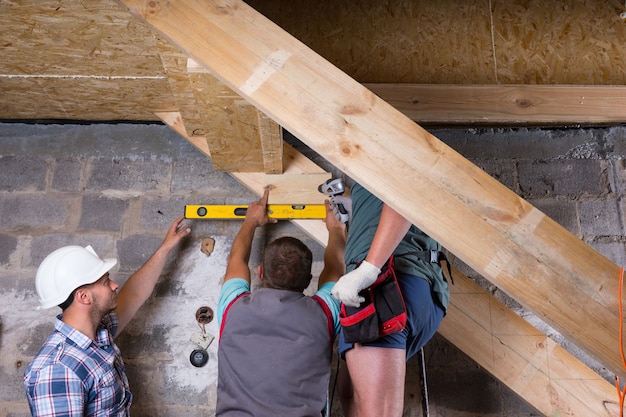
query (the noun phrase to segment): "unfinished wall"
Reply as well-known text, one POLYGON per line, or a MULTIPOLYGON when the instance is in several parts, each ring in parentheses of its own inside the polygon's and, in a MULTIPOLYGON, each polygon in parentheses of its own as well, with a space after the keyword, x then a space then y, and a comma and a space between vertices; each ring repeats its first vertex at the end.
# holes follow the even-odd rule
MULTIPOLYGON (((38 265, 48 252, 69 243, 92 244, 101 256, 116 256, 120 261, 112 273, 122 283, 156 248, 172 220, 182 213, 185 204, 208 203, 248 203, 254 196, 226 174, 214 172, 211 162, 166 127, 158 125, 46 125, 0 124, 0 300, 0 417, 29 416, 20 376, 52 328, 55 309, 38 311, 33 278, 38 265)), ((626 263, 623 197, 626 181, 623 157, 626 152, 626 128, 537 130, 436 130, 435 134, 618 264, 626 263)), ((172 259, 154 294, 118 340, 123 353, 135 398, 133 416, 201 416, 214 415, 216 368, 216 342, 209 347, 210 359, 204 368, 193 368, 188 357, 194 346, 189 337, 199 330, 194 313, 203 304, 214 308, 229 248, 239 225, 237 221, 193 221, 193 231, 177 258, 172 259), (208 257, 199 250, 204 237, 216 239, 214 254, 208 257)), ((431 417, 530 417, 538 414, 439 336, 426 349, 431 417)), ((266 233, 258 233, 252 264, 257 260, 263 240, 282 234, 297 235, 313 248, 316 274, 320 271, 323 248, 289 223, 281 222, 266 233)), ((406 416, 422 416, 417 359, 409 361, 406 416)), ((516 304, 485 281, 475 278, 512 306, 516 304)), ((208 324, 207 331, 217 336, 216 323, 208 324)), ((473 272, 456 263, 470 277, 473 272)))
MULTIPOLYGON (((112 272, 116 280, 122 282, 141 265, 159 244, 172 221, 183 213, 184 204, 246 203, 256 198, 227 174, 214 172, 211 162, 167 127, 154 125, 41 126, 15 124, 0 126, 0 209, 2 216, 0 235, 0 282, 2 302, 0 309, 0 382, 0 416, 29 415, 19 377, 51 330, 58 309, 36 311, 37 299, 34 293, 34 276, 38 265, 47 254, 58 247, 69 244, 91 245, 103 257, 119 257, 119 262, 112 272)), ((135 397, 134 416, 205 416, 213 414, 216 373, 216 342, 209 347, 210 361, 204 368, 194 368, 188 358, 195 345, 188 339, 201 329, 195 319, 196 310, 203 305, 216 309, 217 296, 231 242, 238 228, 238 221, 194 221, 193 230, 176 259, 172 259, 153 296, 119 338, 135 397), (201 252, 201 240, 206 237, 215 239, 215 249, 210 257, 201 252)), ((313 247, 316 261, 322 258, 322 249, 304 234, 284 223, 273 229, 272 235, 287 232, 297 235, 313 247)), ((208 333, 217 335, 216 322, 205 327, 208 333)))

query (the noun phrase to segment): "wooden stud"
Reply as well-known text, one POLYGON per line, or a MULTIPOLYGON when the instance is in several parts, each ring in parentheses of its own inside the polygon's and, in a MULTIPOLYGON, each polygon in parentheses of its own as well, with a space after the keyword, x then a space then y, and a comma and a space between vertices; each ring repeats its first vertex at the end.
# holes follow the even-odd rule
POLYGON ((411 119, 421 124, 453 125, 506 125, 510 126, 529 125, 538 126, 590 124, 594 125, 623 123, 626 119, 626 86, 509 85, 432 85, 398 84, 364 84, 368 88, 411 119))

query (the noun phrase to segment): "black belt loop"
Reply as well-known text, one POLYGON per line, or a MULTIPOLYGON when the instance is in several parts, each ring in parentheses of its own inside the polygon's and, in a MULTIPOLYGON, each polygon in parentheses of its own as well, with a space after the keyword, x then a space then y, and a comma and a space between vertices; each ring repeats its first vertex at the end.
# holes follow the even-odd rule
MULTIPOLYGON (((445 253, 441 252, 437 252, 439 253, 439 261, 441 261, 442 260, 446 262, 448 273, 449 274, 452 285, 454 285, 454 279, 451 270, 451 265, 446 256, 445 253)), ((445 275, 444 278, 445 280, 445 275)))
MULTIPOLYGON (((451 270, 451 266, 446 256, 442 251, 432 250, 425 251, 418 251, 408 252, 400 254, 395 255, 396 257, 400 257, 404 255, 415 255, 419 259, 425 262, 430 263, 435 263, 441 265, 442 260, 446 262, 449 276, 450 276, 451 282, 454 286, 454 281, 451 270)), ((444 279, 447 283, 447 280, 444 273, 444 279)))

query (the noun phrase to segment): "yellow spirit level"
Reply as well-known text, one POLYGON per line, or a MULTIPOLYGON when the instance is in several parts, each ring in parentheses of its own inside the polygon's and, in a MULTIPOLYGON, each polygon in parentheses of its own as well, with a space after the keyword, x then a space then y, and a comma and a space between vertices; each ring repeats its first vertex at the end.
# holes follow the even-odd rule
MULTIPOLYGON (((240 219, 245 218, 248 206, 246 205, 185 205, 185 218, 190 219, 240 219)), ((326 217, 325 204, 320 204, 292 205, 285 204, 268 204, 268 217, 278 219, 323 219, 326 217)))

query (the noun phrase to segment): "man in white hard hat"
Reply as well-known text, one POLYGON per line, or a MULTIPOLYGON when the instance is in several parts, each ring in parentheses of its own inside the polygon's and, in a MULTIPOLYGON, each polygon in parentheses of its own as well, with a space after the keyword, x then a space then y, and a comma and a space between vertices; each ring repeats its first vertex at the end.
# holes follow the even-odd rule
POLYGON ((109 272, 117 263, 116 259, 101 259, 91 247, 71 246, 62 247, 48 255, 40 265, 36 277, 36 287, 40 300, 40 308, 61 307, 62 313, 56 319, 55 328, 24 373, 24 385, 32 416, 129 416, 132 397, 120 351, 113 340, 127 325, 152 292, 170 254, 191 230, 183 221, 183 216, 173 222, 160 246, 141 268, 135 272, 118 292, 119 285, 109 278, 109 272))

